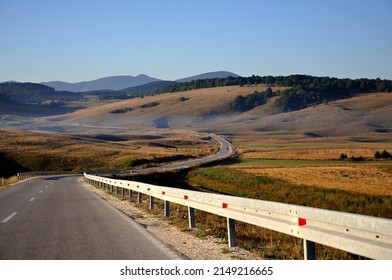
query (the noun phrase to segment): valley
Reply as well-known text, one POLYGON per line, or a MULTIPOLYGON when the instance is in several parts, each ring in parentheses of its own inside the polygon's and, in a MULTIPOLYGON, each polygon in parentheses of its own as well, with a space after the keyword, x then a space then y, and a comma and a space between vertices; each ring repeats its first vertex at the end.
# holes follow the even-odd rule
MULTIPOLYGON (((233 144, 235 155, 230 159, 218 163, 214 166, 204 166, 184 171, 146 177, 140 176, 135 179, 157 184, 172 185, 199 190, 302 205, 390 218, 392 193, 392 161, 387 158, 375 158, 375 152, 392 151, 392 123, 390 117, 392 110, 392 94, 388 92, 371 92, 359 93, 349 97, 319 103, 299 110, 283 111, 274 106, 283 92, 292 87, 270 84, 249 84, 214 87, 147 95, 124 100, 119 99, 103 100, 93 94, 82 100, 62 101, 64 106, 74 109, 68 112, 48 113, 43 105, 36 104, 31 112, 25 104, 3 104, 0 133, 0 159, 8 168, 2 170, 2 176, 7 177, 24 170, 93 170, 134 169, 211 155, 218 149, 218 143, 195 132, 209 132, 221 135, 233 144), (273 93, 264 103, 246 110, 234 110, 232 104, 240 96, 246 97, 269 90, 273 93)), ((302 253, 297 241, 261 229, 240 225, 238 231, 242 246, 266 258, 300 258, 302 253), (297 248, 292 255, 284 254, 275 244, 297 248), (266 247, 261 248, 246 232, 254 232, 266 247)), ((204 231, 223 238, 225 234, 225 224, 217 218, 198 214, 205 227, 204 231)), ((354 258, 348 255, 326 248, 318 248, 319 258, 354 258)), ((174 218, 173 223, 184 224, 181 218, 174 218)), ((185 211, 179 208, 178 217, 185 211)))

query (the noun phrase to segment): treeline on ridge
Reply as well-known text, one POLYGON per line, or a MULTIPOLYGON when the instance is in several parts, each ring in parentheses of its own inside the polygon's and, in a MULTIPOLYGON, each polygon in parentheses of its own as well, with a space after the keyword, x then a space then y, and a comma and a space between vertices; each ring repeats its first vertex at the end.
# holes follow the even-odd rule
MULTIPOLYGON (((392 80, 368 79, 364 78, 358 79, 342 79, 327 77, 318 77, 306 75, 274 76, 254 76, 249 77, 232 77, 211 79, 199 80, 183 83, 176 84, 157 91, 159 93, 174 92, 214 87, 239 85, 240 86, 249 86, 257 84, 264 84, 274 86, 289 87, 288 89, 279 91, 273 95, 279 95, 274 104, 275 107, 284 112, 302 109, 314 105, 339 99, 351 97, 358 93, 381 92, 392 92, 392 80)), ((248 97, 238 96, 231 105, 231 108, 240 111, 245 111, 261 105, 265 103, 267 98, 272 97, 271 93, 254 93, 248 97)))

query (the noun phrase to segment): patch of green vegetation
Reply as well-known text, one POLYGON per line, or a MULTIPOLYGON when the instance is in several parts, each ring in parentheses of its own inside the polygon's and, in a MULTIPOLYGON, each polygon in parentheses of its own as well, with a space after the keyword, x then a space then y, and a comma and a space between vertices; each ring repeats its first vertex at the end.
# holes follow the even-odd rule
POLYGON ((124 169, 133 167, 140 166, 144 164, 147 164, 153 162, 153 160, 151 160, 143 158, 136 158, 132 159, 128 159, 117 164, 116 163, 116 168, 124 169))
POLYGON ((118 109, 111 111, 110 112, 110 113, 115 114, 117 114, 129 112, 133 110, 133 109, 128 107, 126 108, 118 109))
POLYGON ((238 144, 239 147, 253 149, 275 148, 280 148, 301 147, 343 147, 350 146, 353 144, 350 142, 343 143, 335 142, 319 142, 321 143, 313 142, 301 142, 299 143, 242 143, 238 144))
POLYGON ((148 108, 157 106, 161 103, 157 102, 149 102, 151 103, 144 104, 139 107, 143 108, 148 108))
POLYGON ((239 159, 235 162, 229 162, 225 165, 238 166, 304 166, 325 165, 329 165, 338 163, 340 161, 332 160, 299 160, 279 159, 239 159))
POLYGON ((384 171, 392 173, 392 164, 385 164, 387 165, 383 165, 379 166, 380 169, 384 171))

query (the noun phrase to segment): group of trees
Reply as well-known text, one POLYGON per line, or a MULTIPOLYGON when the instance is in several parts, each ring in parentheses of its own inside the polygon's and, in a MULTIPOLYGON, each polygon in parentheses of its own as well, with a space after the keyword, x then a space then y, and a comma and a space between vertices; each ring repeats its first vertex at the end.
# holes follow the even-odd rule
POLYGON ((0 103, 4 103, 9 104, 13 103, 11 98, 9 98, 11 97, 5 94, 0 93, 0 103))
POLYGON ((3 101, 4 104, 6 99, 5 95, 7 96, 13 101, 29 103, 37 103, 48 100, 63 100, 76 100, 80 99, 80 94, 66 91, 55 91, 55 89, 41 84, 33 83, 3 82, 5 83, 0 83, 0 94, 3 96, 0 101, 3 101))
POLYGON ((388 151, 384 150, 382 150, 384 151, 380 153, 379 151, 376 151, 375 156, 376 159, 391 159, 392 157, 392 156, 388 151))
POLYGON ((388 92, 392 92, 392 81, 388 80, 374 79, 368 79, 364 78, 358 79, 342 79, 327 77, 319 77, 307 75, 272 76, 256 76, 255 75, 248 77, 233 77, 209 79, 195 80, 188 82, 175 84, 164 88, 157 91, 157 93, 162 93, 183 91, 204 88, 238 85, 241 86, 259 84, 267 84, 271 85, 292 87, 300 85, 309 87, 310 88, 331 88, 343 90, 351 90, 365 92, 373 91, 388 92))
POLYGON ((242 112, 250 110, 258 106, 260 106, 266 103, 268 99, 275 95, 270 87, 268 87, 265 91, 260 93, 256 91, 253 93, 246 96, 238 95, 230 104, 230 108, 234 110, 240 111, 242 112))
MULTIPOLYGON (((391 159, 392 157, 392 156, 389 152, 384 149, 382 152, 376 151, 374 157, 377 159, 391 159)), ((357 157, 351 157, 351 160, 354 161, 364 161, 365 159, 361 156, 357 157)), ((340 155, 340 159, 344 160, 349 158, 348 157, 347 154, 343 153, 340 155)))

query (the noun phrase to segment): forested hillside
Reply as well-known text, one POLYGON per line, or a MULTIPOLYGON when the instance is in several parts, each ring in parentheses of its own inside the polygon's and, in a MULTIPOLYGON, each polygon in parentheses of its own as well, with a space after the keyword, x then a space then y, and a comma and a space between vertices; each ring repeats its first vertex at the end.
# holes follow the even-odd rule
POLYGON ((170 92, 174 92, 205 88, 236 85, 243 86, 249 86, 257 84, 266 84, 272 86, 277 86, 290 87, 288 89, 274 93, 270 92, 260 93, 255 92, 255 94, 245 97, 239 96, 233 102, 231 108, 240 111, 245 111, 266 103, 267 99, 273 96, 278 96, 274 103, 275 107, 282 111, 290 111, 297 110, 325 102, 351 97, 359 93, 378 92, 392 92, 392 80, 370 79, 342 79, 326 77, 318 77, 306 75, 291 75, 289 76, 268 76, 234 77, 211 79, 199 80, 183 83, 173 85, 159 91, 159 93, 170 92))
MULTIPOLYGON (((43 101, 56 99, 67 100, 77 100, 80 98, 80 94, 71 92, 63 91, 55 91, 54 88, 46 86, 41 84, 33 83, 4 82, 6 83, 0 83, 0 92, 3 96, 7 96, 11 99, 16 101, 25 102, 39 102, 43 101)), ((1 98, 4 99, 5 97, 1 98)))

